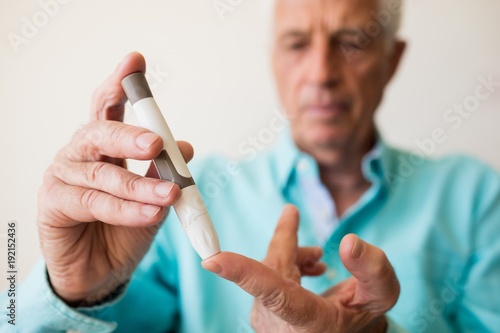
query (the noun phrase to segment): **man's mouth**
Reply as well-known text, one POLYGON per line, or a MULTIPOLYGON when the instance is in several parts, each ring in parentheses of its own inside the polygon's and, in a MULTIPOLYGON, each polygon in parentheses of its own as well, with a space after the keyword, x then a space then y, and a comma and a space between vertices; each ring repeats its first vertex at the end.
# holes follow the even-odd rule
POLYGON ((350 103, 343 101, 337 101, 339 102, 325 103, 314 103, 310 104, 305 107, 306 114, 313 117, 326 118, 334 118, 339 117, 343 115, 349 111, 351 107, 350 103))

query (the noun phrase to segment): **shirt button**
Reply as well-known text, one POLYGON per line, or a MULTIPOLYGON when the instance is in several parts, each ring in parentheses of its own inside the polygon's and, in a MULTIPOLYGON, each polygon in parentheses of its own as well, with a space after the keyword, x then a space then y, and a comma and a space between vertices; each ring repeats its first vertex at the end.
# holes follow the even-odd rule
POLYGON ((307 170, 308 168, 307 161, 303 158, 299 160, 297 164, 297 169, 301 172, 303 172, 307 170))
POLYGON ((327 278, 331 281, 335 280, 336 276, 337 278, 337 273, 334 268, 329 268, 326 273, 327 278))

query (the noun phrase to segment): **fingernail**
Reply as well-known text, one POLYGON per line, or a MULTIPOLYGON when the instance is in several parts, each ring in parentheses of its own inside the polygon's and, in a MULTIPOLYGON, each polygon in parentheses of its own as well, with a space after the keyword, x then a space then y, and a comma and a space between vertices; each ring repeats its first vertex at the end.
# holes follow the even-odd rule
POLYGON ((154 206, 150 205, 143 205, 141 209, 141 213, 145 216, 149 218, 152 218, 157 215, 157 214, 161 209, 161 207, 154 206))
POLYGON ((220 274, 222 271, 222 267, 218 264, 211 261, 203 261, 202 263, 202 267, 207 270, 216 274, 220 274))
POLYGON ((136 139, 136 144, 141 150, 146 151, 150 148, 152 144, 158 140, 158 136, 152 133, 145 133, 141 135, 136 139))
POLYGON ((167 198, 169 195, 173 187, 173 184, 171 183, 163 182, 158 184, 157 184, 154 189, 155 193, 159 196, 163 198, 167 198))
POLYGON ((353 259, 357 259, 360 258, 364 250, 364 244, 357 236, 355 242, 351 251, 351 256, 353 259))

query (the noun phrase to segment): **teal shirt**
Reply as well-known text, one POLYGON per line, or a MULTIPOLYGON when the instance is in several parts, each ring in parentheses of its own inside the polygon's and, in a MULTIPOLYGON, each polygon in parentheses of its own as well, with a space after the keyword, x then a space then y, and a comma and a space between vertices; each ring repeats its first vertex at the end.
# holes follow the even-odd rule
MULTIPOLYGON (((319 236, 315 220, 316 212, 304 195, 315 195, 303 187, 312 179, 319 183, 318 168, 313 159, 296 148, 289 135, 285 133, 274 147, 255 156, 248 147, 246 159, 236 162, 220 157, 210 157, 193 164, 191 168, 216 227, 223 250, 236 252, 259 260, 263 258, 284 203, 293 203, 300 209, 299 242, 301 246, 321 245, 324 249, 328 272, 320 277, 303 278, 303 286, 319 294, 350 276, 339 260, 338 247, 343 236, 350 232, 383 249, 395 269, 401 285, 401 295, 396 305, 388 314, 390 325, 389 331, 430 332, 491 332, 500 330, 500 175, 486 166, 466 157, 454 156, 433 160, 394 149, 381 142, 377 150, 363 158, 362 171, 371 186, 354 206, 341 216, 331 235, 319 236)), ((212 332, 216 333, 253 332, 248 321, 253 299, 233 284, 201 268, 200 259, 192 248, 175 215, 170 214, 124 291, 112 301, 92 308, 70 308, 54 295, 47 281, 44 263, 40 262, 18 290, 16 328, 21 332, 46 332, 72 330, 83 332, 212 332)), ((7 332, 12 328, 4 315, 0 325, 0 331, 7 332)), ((8 301, 5 291, 0 298, 2 309, 8 301)))

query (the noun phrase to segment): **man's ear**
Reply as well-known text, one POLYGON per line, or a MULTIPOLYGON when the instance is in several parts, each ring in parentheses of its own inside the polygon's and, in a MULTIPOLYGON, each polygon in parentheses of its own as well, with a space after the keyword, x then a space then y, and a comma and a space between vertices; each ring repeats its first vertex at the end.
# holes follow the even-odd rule
POLYGON ((394 75, 399 67, 399 65, 403 56, 407 45, 405 41, 401 40, 396 40, 394 43, 393 49, 389 55, 389 71, 387 79, 387 83, 391 80, 394 75))

